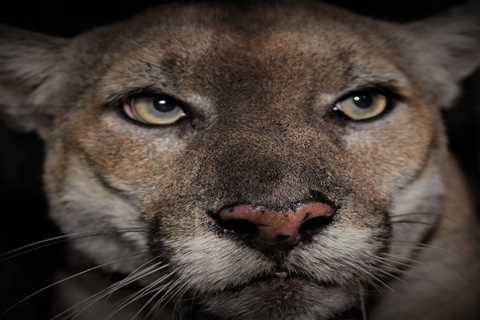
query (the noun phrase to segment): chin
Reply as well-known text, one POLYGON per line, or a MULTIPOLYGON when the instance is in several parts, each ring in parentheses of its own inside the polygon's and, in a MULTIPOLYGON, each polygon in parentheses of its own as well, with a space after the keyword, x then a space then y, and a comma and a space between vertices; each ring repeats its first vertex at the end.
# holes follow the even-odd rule
POLYGON ((279 320, 330 320, 351 319, 351 312, 355 307, 358 297, 352 290, 333 285, 314 283, 310 280, 299 278, 269 278, 267 279, 258 279, 244 286, 227 289, 221 292, 211 294, 201 299, 201 313, 206 313, 217 319, 260 320, 272 319, 279 320))

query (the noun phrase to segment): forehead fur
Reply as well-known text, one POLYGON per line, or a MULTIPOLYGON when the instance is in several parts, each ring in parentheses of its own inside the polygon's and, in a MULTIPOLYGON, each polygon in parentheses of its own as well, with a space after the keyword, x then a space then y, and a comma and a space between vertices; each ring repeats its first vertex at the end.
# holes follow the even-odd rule
MULTIPOLYGON (((240 86, 256 86, 260 91, 270 86, 264 82, 274 79, 284 87, 304 87, 307 82, 316 84, 314 89, 329 94, 338 94, 353 87, 374 83, 387 83, 398 86, 402 90, 408 90, 407 76, 399 66, 401 57, 393 52, 395 48, 376 30, 393 28, 388 24, 379 29, 379 22, 375 22, 326 5, 306 2, 283 5, 252 5, 184 5, 162 6, 132 19, 127 23, 113 28, 112 32, 103 33, 97 40, 105 44, 105 36, 109 39, 105 57, 99 66, 106 71, 100 82, 99 93, 102 100, 108 99, 120 92, 153 86, 160 87, 164 92, 179 95, 192 93, 184 91, 218 90, 219 80, 232 84, 227 91, 240 86)), ((206 95, 213 92, 201 92, 206 95)))

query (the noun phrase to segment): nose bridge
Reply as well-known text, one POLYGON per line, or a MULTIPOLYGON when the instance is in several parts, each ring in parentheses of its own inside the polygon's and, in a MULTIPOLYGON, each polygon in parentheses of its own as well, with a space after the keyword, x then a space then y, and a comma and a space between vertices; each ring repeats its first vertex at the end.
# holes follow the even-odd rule
POLYGON ((302 120, 292 116, 288 117, 283 113, 277 110, 273 110, 271 106, 266 106, 261 110, 254 110, 249 112, 237 110, 232 116, 217 124, 215 134, 208 144, 207 148, 214 151, 212 155, 215 174, 217 181, 217 188, 229 194, 236 194, 244 200, 260 201, 262 196, 280 199, 283 195, 287 201, 289 193, 291 198, 300 198, 308 192, 307 186, 301 183, 302 179, 302 169, 307 165, 304 160, 308 151, 304 149, 305 144, 294 137, 299 133, 291 131, 303 127, 297 123, 302 120))
POLYGON ((217 175, 221 181, 222 187, 239 192, 250 190, 258 192, 270 192, 275 184, 281 183, 283 179, 288 172, 290 166, 285 157, 278 154, 273 150, 277 147, 270 143, 260 144, 257 142, 252 143, 248 141, 226 146, 223 151, 218 157, 215 164, 217 175))
POLYGON ((288 116, 280 110, 276 110, 271 106, 265 106, 260 110, 253 110, 237 111, 229 116, 223 121, 218 131, 216 145, 224 149, 229 149, 231 153, 235 153, 238 155, 244 155, 254 156, 258 159, 278 159, 285 158, 295 151, 297 147, 302 145, 298 138, 298 129, 303 126, 299 123, 302 120, 292 116, 288 116), (297 132, 293 132, 295 127, 297 132))
MULTIPOLYGON (((237 81, 222 82, 222 90, 216 91, 217 116, 214 124, 209 130, 209 138, 202 146, 207 152, 211 152, 209 159, 213 160, 208 165, 214 170, 216 182, 212 187, 220 193, 234 195, 241 199, 233 200, 249 200, 260 203, 264 200, 276 200, 300 199, 308 193, 308 186, 301 183, 305 175, 303 171, 310 153, 304 139, 311 139, 311 131, 308 138, 303 139, 302 130, 308 130, 309 125, 306 111, 310 100, 306 96, 309 92, 302 93, 294 92, 288 81, 273 81, 279 77, 286 77, 279 70, 285 71, 281 67, 276 71, 261 63, 255 69, 249 64, 247 69, 238 67, 227 75, 237 75, 232 79, 237 81)), ((231 71, 230 67, 226 70, 231 71)))
POLYGON ((289 129, 295 127, 301 127, 299 116, 294 116, 287 113, 294 113, 284 109, 280 106, 276 106, 270 101, 261 102, 255 101, 249 105, 240 107, 237 110, 229 112, 220 119, 221 123, 220 131, 230 138, 235 141, 241 141, 252 145, 270 143, 273 139, 277 144, 280 140, 287 143, 286 137, 289 129))

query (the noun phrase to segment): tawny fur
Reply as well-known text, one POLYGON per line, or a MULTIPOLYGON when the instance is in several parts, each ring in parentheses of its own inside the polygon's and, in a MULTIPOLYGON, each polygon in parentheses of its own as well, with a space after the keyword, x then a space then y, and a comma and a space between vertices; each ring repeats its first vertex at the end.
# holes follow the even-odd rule
MULTIPOLYGON (((307 2, 281 2, 273 4, 199 4, 163 6, 116 25, 102 28, 66 40, 5 28, 0 30, 0 111, 19 127, 37 131, 46 142, 47 154, 44 179, 52 218, 65 233, 106 232, 101 236, 72 242, 72 264, 78 268, 105 263, 104 271, 127 274, 154 257, 160 257, 165 268, 137 282, 144 287, 165 276, 161 294, 173 301, 157 311, 156 319, 167 319, 189 304, 197 305, 194 314, 182 316, 205 319, 361 319, 347 310, 367 308, 369 319, 477 319, 479 306, 480 260, 478 227, 469 190, 449 151, 439 109, 450 106, 458 94, 460 81, 480 66, 480 27, 474 7, 406 25, 377 21, 326 5, 307 2), (308 197, 310 190, 319 190, 339 206, 334 223, 315 235, 311 242, 299 244, 281 257, 259 250, 230 235, 217 230, 208 212, 239 201, 278 208, 308 197), (123 98, 145 88, 177 97, 194 110, 195 118, 169 127, 145 128, 120 116, 123 98), (390 112, 366 124, 338 120, 329 110, 341 96, 366 86, 389 86, 402 97, 390 112), (280 269, 298 279, 254 281, 257 277, 274 274, 280 269), (138 227, 142 232, 123 232, 138 227)), ((75 295, 60 295, 59 312, 110 284, 91 275, 94 280, 70 284, 75 295)), ((108 315, 113 306, 100 302, 81 314, 86 320, 108 315)), ((132 317, 142 306, 134 304, 117 315, 119 319, 132 317)), ((132 293, 119 290, 118 299, 132 293)))

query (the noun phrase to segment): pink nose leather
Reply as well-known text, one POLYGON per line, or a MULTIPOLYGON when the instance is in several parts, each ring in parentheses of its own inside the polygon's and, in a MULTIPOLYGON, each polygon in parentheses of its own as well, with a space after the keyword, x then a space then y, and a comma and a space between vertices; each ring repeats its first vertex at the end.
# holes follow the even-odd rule
POLYGON ((294 209, 290 209, 283 211, 278 211, 268 210, 248 205, 240 205, 222 210, 219 214, 220 218, 224 220, 243 220, 253 224, 257 227, 260 239, 270 242, 297 242, 300 237, 299 233, 302 225, 306 222, 314 218, 321 217, 328 217, 332 215, 333 211, 332 207, 326 204, 318 202, 309 202, 294 209))

